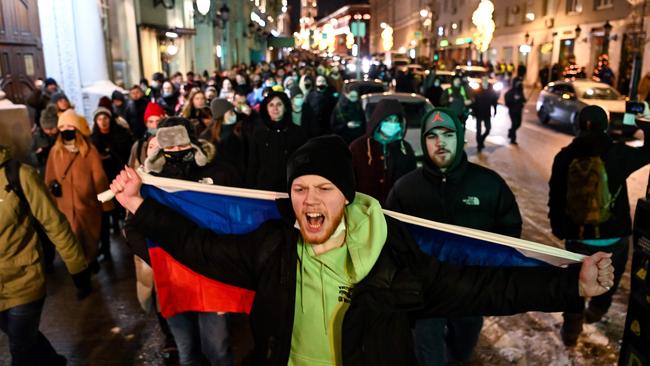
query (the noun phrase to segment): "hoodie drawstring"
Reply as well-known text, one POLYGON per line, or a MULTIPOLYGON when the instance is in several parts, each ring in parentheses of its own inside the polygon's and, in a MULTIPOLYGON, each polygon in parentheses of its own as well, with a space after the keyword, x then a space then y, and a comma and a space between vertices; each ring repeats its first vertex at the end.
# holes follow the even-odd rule
POLYGON ((321 291, 321 302, 323 318, 323 323, 326 334, 328 331, 328 313, 326 310, 326 303, 327 303, 325 299, 326 295, 325 287, 325 283, 323 271, 323 264, 321 261, 320 266, 320 275, 321 287, 320 285, 321 291))
POLYGON ((370 142, 370 138, 368 137, 366 141, 367 143, 367 151, 368 161, 368 165, 371 166, 372 160, 372 154, 370 142))
POLYGON ((303 314, 305 313, 304 302, 304 275, 305 277, 304 270, 304 262, 305 248, 305 244, 301 245, 300 264, 300 291, 301 305, 301 309, 303 314))

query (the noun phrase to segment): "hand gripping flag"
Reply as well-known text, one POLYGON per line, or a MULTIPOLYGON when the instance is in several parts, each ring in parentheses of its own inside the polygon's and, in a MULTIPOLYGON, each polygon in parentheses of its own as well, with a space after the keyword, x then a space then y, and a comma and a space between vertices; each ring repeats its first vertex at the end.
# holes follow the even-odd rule
MULTIPOLYGON (((217 186, 152 176, 138 171, 143 181, 142 195, 174 209, 203 228, 207 228, 219 234, 243 234, 254 230, 262 223, 270 219, 281 218, 275 203, 275 199, 288 197, 286 193, 282 193, 217 186)), ((564 266, 581 261, 584 256, 556 248, 520 239, 473 229, 431 221, 391 211, 384 210, 385 214, 400 220, 406 225, 421 249, 441 261, 457 264, 488 266, 532 266, 549 265, 564 266)), ((148 244, 161 313, 167 318, 176 314, 189 311, 208 312, 234 312, 249 313, 254 299, 254 291, 230 285, 199 275, 177 261, 150 240, 148 244)), ((100 200, 110 199, 113 195, 108 191, 98 196, 100 200)))

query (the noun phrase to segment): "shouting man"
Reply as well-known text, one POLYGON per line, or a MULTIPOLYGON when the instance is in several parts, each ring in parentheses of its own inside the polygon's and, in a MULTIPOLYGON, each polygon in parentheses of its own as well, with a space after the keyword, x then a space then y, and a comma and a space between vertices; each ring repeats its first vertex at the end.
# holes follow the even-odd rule
POLYGON ((581 268, 480 268, 450 266, 424 255, 401 222, 385 216, 376 199, 356 192, 350 153, 344 141, 337 136, 324 136, 311 140, 294 152, 287 162, 287 186, 290 198, 277 202, 285 219, 270 220, 246 235, 220 235, 199 227, 181 215, 151 199, 143 199, 140 195, 141 181, 136 172, 128 167, 113 181, 111 188, 119 202, 134 215, 134 224, 145 236, 162 245, 163 249, 189 268, 207 277, 257 291, 250 316, 255 344, 253 365, 411 365, 416 363, 409 320, 437 316, 455 316, 485 314, 511 314, 533 310, 548 311, 577 310, 585 306, 580 296, 595 296, 604 292, 612 285, 612 267, 608 254, 598 253, 585 259, 581 268))

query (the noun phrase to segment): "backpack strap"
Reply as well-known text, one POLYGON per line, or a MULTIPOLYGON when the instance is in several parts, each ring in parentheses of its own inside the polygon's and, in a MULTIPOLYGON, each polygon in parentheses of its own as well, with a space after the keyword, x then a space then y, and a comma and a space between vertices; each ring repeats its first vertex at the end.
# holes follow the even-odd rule
POLYGON ((9 192, 13 191, 18 197, 21 205, 25 211, 32 217, 31 209, 22 189, 19 173, 21 164, 18 160, 10 159, 2 166, 5 166, 5 173, 8 183, 5 189, 8 193, 9 192))

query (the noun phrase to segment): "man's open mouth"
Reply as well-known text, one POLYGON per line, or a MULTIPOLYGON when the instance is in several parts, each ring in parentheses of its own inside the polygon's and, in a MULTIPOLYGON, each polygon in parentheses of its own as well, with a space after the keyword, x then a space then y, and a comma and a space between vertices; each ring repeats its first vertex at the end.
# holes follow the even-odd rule
POLYGON ((316 230, 320 229, 324 222, 325 218, 324 214, 318 213, 306 213, 305 215, 309 229, 316 230))

